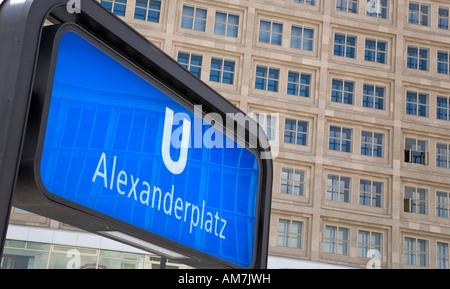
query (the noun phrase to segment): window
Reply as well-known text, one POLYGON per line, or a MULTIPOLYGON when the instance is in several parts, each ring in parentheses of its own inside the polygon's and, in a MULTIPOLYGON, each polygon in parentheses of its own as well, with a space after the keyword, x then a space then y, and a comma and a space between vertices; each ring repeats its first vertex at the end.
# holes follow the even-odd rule
POLYGON ((372 256, 368 254, 370 250, 378 250, 380 256, 382 256, 382 247, 383 235, 382 233, 366 231, 364 230, 359 230, 358 233, 358 255, 359 257, 368 258, 372 258, 372 256))
POLYGON ((339 33, 335 33, 334 50, 334 55, 343 57, 352 58, 356 58, 356 54, 357 38, 356 36, 343 34, 339 33))
POLYGON ((294 71, 289 71, 288 76, 288 80, 287 93, 291 95, 293 95, 310 98, 311 93, 311 83, 312 75, 307 73, 302 73, 294 71))
POLYGON ((275 115, 263 113, 254 113, 254 118, 259 125, 263 128, 269 141, 273 141, 276 140, 277 122, 277 116, 275 115))
POLYGON ((407 187, 406 185, 405 190, 404 211, 414 213, 427 215, 428 213, 428 191, 427 189, 408 186, 407 187))
POLYGON ((389 0, 367 0, 367 16, 377 17, 379 18, 388 19, 389 17, 389 0))
POLYGON ((385 108, 385 100, 386 88, 382 86, 378 86, 371 84, 364 84, 363 89, 363 107, 371 108, 380 110, 384 110, 385 108))
POLYGON ((308 145, 308 130, 309 122, 307 121, 292 119, 286 118, 285 123, 284 142, 294 144, 306 146, 308 145))
POLYGON ((351 81, 336 79, 333 78, 332 82, 331 101, 340 103, 349 104, 353 105, 354 101, 354 96, 355 82, 351 81))
POLYGON ((303 246, 303 222, 284 219, 279 219, 278 234, 278 240, 277 244, 278 246, 294 248, 301 249, 303 246))
POLYGON ((279 78, 279 69, 260 65, 257 65, 256 71, 255 86, 256 89, 265 90, 274 92, 278 92, 279 78))
POLYGON ((437 96, 437 107, 436 118, 442 120, 450 120, 450 98, 443 96, 437 96))
POLYGON ((413 69, 421 70, 424 71, 428 71, 429 69, 429 49, 427 48, 421 48, 414 46, 408 46, 407 55, 408 53, 407 62, 407 67, 413 69))
POLYGON ((326 225, 325 230, 325 252, 338 254, 345 255, 349 255, 350 233, 350 229, 341 227, 333 226, 326 225))
POLYGON ((448 144, 444 143, 437 143, 436 146, 436 166, 439 167, 446 168, 450 168, 450 147, 448 144))
POLYGON ((371 156, 374 157, 383 158, 384 156, 384 134, 370 131, 362 131, 361 136, 361 155, 371 156))
POLYGON ((437 58, 437 72, 441 74, 450 74, 449 72, 450 64, 450 56, 449 52, 443 51, 438 51, 437 58))
POLYGON ((424 266, 428 266, 428 256, 429 252, 428 244, 428 240, 419 239, 407 237, 404 238, 405 243, 404 246, 404 250, 405 264, 411 265, 424 266))
POLYGON ((101 0, 101 4, 110 11, 114 14, 120 16, 125 16, 127 1, 128 0, 101 0))
POLYGON ((408 19, 409 23, 419 25, 426 26, 430 26, 431 8, 432 7, 428 4, 421 3, 410 1, 409 6, 409 15, 408 19))
POLYGON ((212 57, 211 59, 210 80, 211 81, 223 83, 225 84, 229 84, 233 85, 234 83, 235 65, 235 61, 223 59, 221 58, 212 57))
POLYGON ((372 180, 360 179, 360 185, 359 204, 362 205, 375 207, 382 208, 383 206, 383 202, 384 186, 383 182, 373 181, 372 180))
POLYGON ((406 138, 405 141, 405 162, 406 162, 425 165, 428 164, 428 141, 424 140, 417 139, 411 138, 406 138))
POLYGON ((439 13, 438 28, 448 30, 449 28, 449 8, 445 7, 439 7, 439 13))
MULTIPOLYGON (((160 265, 160 257, 152 254, 133 253, 129 252, 79 247, 36 242, 12 240, 6 240, 4 253, 1 259, 0 266, 1 269, 65 269, 69 268, 102 269, 159 269, 160 265), (76 254, 78 261, 70 264, 67 257, 71 255, 76 254), (74 263, 78 263, 76 267, 74 263)), ((169 269, 187 269, 187 265, 172 263, 170 260, 165 267, 169 269)))
POLYGON ((136 0, 135 14, 134 17, 136 19, 145 20, 151 22, 159 23, 161 10, 161 1, 159 0, 136 0))
POLYGON ((217 34, 232 37, 238 37, 239 25, 239 15, 237 14, 230 13, 226 12, 216 11, 215 25, 214 29, 214 33, 217 34))
POLYGON ((336 0, 336 10, 341 11, 343 11, 353 13, 358 13, 358 0, 336 0))
POLYGON ((366 38, 365 47, 365 60, 367 61, 385 64, 387 63, 387 58, 388 42, 384 41, 373 39, 366 38))
POLYGON ((305 196, 305 189, 306 171, 292 168, 283 167, 281 177, 281 193, 289 194, 294 195, 301 196, 305 196))
POLYGON ((201 78, 202 62, 202 55, 195 54, 186 52, 181 52, 181 50, 178 54, 178 63, 179 63, 186 69, 196 76, 197 78, 201 78))
POLYGON ((424 93, 420 93, 412 91, 407 91, 406 104, 406 113, 410 115, 414 115, 424 117, 428 117, 429 114, 428 109, 429 111, 429 100, 428 102, 429 95, 424 93))
POLYGON ((183 5, 183 8, 181 26, 182 28, 191 29, 199 31, 205 31, 206 29, 207 10, 206 8, 190 6, 188 5, 183 5))
POLYGON ((313 51, 314 35, 314 29, 312 28, 304 27, 295 25, 291 25, 291 40, 290 47, 309 51, 313 51))
POLYGON ((436 191, 436 216, 440 217, 449 218, 449 208, 450 204, 449 193, 447 192, 440 191, 436 191))
POLYGON ((316 4, 316 0, 294 0, 295 3, 297 3, 309 5, 315 6, 316 4))
POLYGON ((332 150, 346 152, 351 153, 352 151, 352 138, 353 130, 354 129, 337 126, 330 125, 329 142, 329 149, 332 150))
POLYGON ((337 201, 349 203, 351 195, 351 178, 349 177, 342 176, 330 174, 327 177, 327 200, 337 201))
POLYGON ((282 45, 282 43, 283 23, 276 22, 267 20, 260 20, 260 24, 259 39, 260 42, 268 43, 278 45, 282 45))
POLYGON ((437 269, 449 269, 449 256, 448 243, 438 242, 437 243, 437 269))

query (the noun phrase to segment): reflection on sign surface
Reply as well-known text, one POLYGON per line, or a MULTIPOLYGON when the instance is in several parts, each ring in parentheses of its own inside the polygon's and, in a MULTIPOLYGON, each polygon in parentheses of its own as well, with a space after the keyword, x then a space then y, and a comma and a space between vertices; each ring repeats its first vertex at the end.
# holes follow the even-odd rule
MULTIPOLYGON (((165 93, 157 84, 153 85, 75 32, 65 32, 60 41, 40 168, 42 183, 48 193, 171 240, 242 267, 249 267, 254 259, 255 230, 259 176, 258 158, 246 148, 228 147, 197 148, 192 145, 196 116, 165 93), (163 139, 171 134, 171 145, 163 144, 163 139), (172 146, 178 141, 180 146, 172 146)), ((202 132, 213 128, 209 125, 202 125, 202 132)), ((231 141, 224 136, 223 141, 231 141)))

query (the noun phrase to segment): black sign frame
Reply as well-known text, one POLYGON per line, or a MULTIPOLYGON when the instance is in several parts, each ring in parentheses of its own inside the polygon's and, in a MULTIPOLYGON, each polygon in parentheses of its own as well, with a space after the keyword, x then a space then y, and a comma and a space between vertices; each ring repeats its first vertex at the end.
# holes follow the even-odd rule
MULTIPOLYGON (((70 13, 67 8, 69 0, 27 0, 20 4, 12 4, 10 0, 5 0, 0 5, 0 38, 2 42, 0 49, 0 63, 7 63, 0 70, 0 199, 0 248, 3 249, 11 204, 92 232, 119 231, 140 240, 148 240, 148 233, 131 228, 124 223, 113 221, 80 208, 71 209, 57 202, 50 200, 37 190, 34 168, 38 138, 45 98, 42 94, 47 88, 49 71, 45 71, 46 64, 51 56, 47 49, 40 49, 40 45, 45 45, 52 40, 51 33, 43 34, 44 21, 49 18, 54 23, 65 24, 69 23, 79 26, 116 51, 123 57, 165 85, 176 91, 181 92, 186 99, 194 103, 201 104, 204 112, 217 112, 226 120, 226 113, 243 113, 232 104, 204 83, 183 68, 175 61, 133 29, 93 0, 81 0, 81 13, 70 13)), ((256 256, 251 268, 267 268, 268 246, 272 182, 272 160, 267 157, 270 151, 267 139, 259 126, 257 152, 265 157, 260 159, 262 171, 257 214, 256 256)), ((166 239, 150 238, 157 246, 183 254, 186 258, 179 261, 198 268, 240 268, 235 265, 181 245, 168 243, 166 239)), ((106 234, 104 235, 140 248, 149 249, 140 242, 130 242, 124 239, 106 234)), ((246 127, 246 136, 250 137, 251 131, 246 127)))

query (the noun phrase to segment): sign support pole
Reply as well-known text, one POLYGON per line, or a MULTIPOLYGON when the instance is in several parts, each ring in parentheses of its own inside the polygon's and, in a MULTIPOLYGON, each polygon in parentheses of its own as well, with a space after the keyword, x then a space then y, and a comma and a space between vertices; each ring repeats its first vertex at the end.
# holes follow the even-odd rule
POLYGON ((23 16, 27 17, 27 11, 30 7, 31 2, 26 2, 20 5, 9 1, 2 1, 0 4, 0 39, 2 39, 2 45, 0 45, 0 61, 1 65, 0 74, 0 253, 3 253, 3 249, 7 231, 11 206, 12 197, 19 167, 30 97, 31 87, 34 69, 34 59, 35 55, 27 55, 24 51, 24 47, 29 43, 35 41, 37 46, 39 32, 29 36, 23 16), (26 65, 31 63, 31 67, 26 65))
POLYGON ((165 257, 161 257, 160 264, 160 269, 166 269, 166 267, 167 259, 165 257))
MULTIPOLYGON (((66 9, 68 0, 41 0, 37 1, 29 0, 19 1, 0 0, 0 37, 2 45, 0 45, 0 61, 1 65, 0 74, 0 255, 2 255, 7 231, 13 194, 17 179, 22 153, 23 143, 30 105, 34 74, 41 32, 45 20, 48 16, 63 21, 77 21, 78 13, 68 14, 66 9), (47 14, 52 9, 52 15, 47 14)), ((89 1, 82 3, 93 5, 89 1)))
POLYGON ((41 31, 48 12, 51 7, 66 7, 68 0, 42 0, 38 1, 26 0, 20 2, 7 0, 1 0, 0 5, 0 37, 1 41, 0 50, 0 61, 1 65, 0 74, 0 255, 2 255, 7 231, 12 200, 22 155, 23 143, 29 110, 38 49, 41 31))

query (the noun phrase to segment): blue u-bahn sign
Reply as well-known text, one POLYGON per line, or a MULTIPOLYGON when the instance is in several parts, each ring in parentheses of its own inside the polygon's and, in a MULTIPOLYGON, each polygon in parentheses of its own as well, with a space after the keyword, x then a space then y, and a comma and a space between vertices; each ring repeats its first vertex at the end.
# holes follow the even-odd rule
POLYGON ((81 13, 74 18, 64 8, 67 1, 53 0, 37 1, 25 1, 30 9, 27 23, 41 23, 39 46, 27 48, 38 52, 37 60, 30 59, 26 64, 38 66, 29 85, 34 88, 30 96, 27 129, 24 135, 22 158, 13 200, 14 205, 51 218, 146 249, 153 248, 161 254, 198 267, 252 268, 266 268, 267 256, 272 174, 272 164, 266 138, 258 126, 257 132, 249 128, 257 123, 245 117, 245 123, 234 122, 228 127, 229 115, 243 114, 238 109, 94 1, 83 2, 81 13), (58 20, 58 24, 43 26, 45 18, 58 20), (256 138, 258 143, 248 144, 256 138))
POLYGON ((194 147, 194 137, 203 139, 204 131, 216 128, 201 124, 201 134, 194 130, 194 122, 202 122, 202 116, 197 116, 158 88, 75 32, 70 31, 63 34, 60 39, 48 114, 39 172, 45 192, 84 206, 151 232, 244 267, 251 266, 254 251, 257 198, 260 174, 258 158, 254 153, 236 144, 233 149, 224 145, 220 148, 194 147), (180 139, 172 136, 181 130, 180 139))

